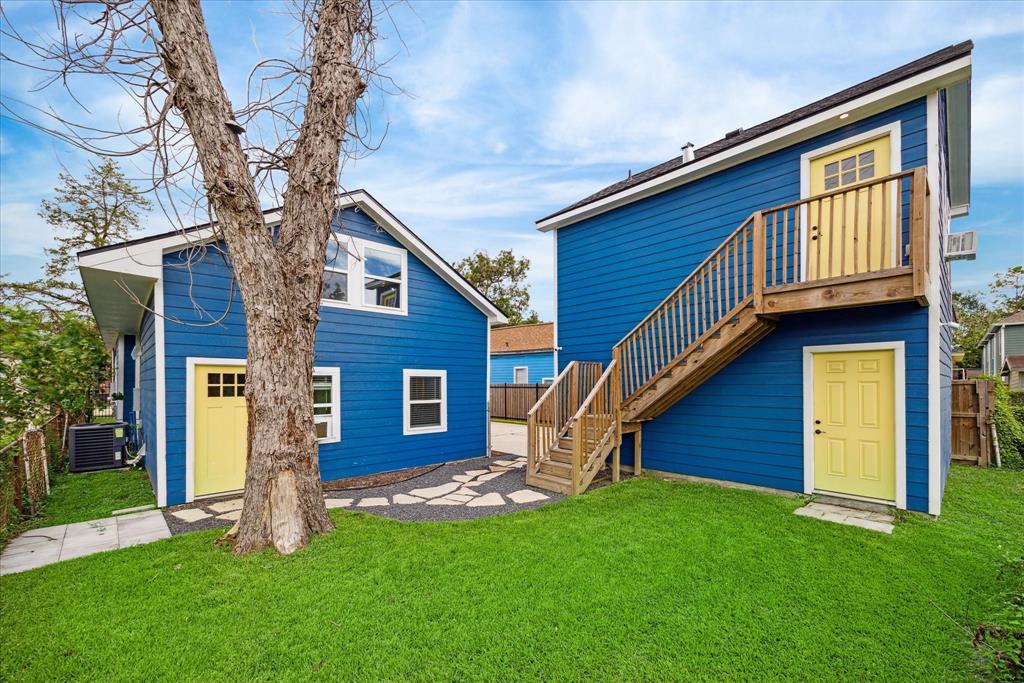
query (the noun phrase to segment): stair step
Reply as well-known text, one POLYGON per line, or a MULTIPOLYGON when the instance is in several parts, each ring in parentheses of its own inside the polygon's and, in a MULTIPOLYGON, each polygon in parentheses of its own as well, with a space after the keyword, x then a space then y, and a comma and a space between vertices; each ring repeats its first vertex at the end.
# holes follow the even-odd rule
POLYGON ((567 479, 556 477, 543 473, 537 473, 527 472, 526 483, 531 486, 558 493, 562 493, 567 495, 571 494, 571 482, 567 479))
POLYGON ((551 460, 566 463, 571 463, 572 453, 572 449, 563 449, 557 446, 549 449, 549 456, 551 460))
POLYGON ((572 467, 570 463, 549 459, 544 459, 539 464, 540 472, 558 478, 568 480, 571 476, 572 467))

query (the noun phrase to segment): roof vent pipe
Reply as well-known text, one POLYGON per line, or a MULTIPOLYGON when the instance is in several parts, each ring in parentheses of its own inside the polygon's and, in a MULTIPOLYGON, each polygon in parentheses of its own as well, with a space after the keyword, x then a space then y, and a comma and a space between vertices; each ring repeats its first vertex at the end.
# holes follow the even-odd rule
POLYGON ((694 146, 692 142, 688 142, 681 148, 682 152, 682 157, 683 163, 688 163, 694 160, 694 152, 693 150, 694 146))

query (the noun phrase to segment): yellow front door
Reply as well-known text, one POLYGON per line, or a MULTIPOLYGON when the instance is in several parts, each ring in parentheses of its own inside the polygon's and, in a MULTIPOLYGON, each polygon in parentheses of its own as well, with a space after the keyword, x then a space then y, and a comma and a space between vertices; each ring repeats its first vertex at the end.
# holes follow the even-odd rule
POLYGON ((247 415, 245 395, 245 365, 201 365, 195 367, 194 488, 195 495, 199 496, 242 489, 244 485, 247 450, 247 415))
POLYGON ((894 501, 896 492, 894 370, 894 352, 889 350, 828 353, 814 353, 813 358, 814 477, 816 490, 833 492, 894 501))
MULTIPOLYGON (((808 280, 851 275, 893 267, 895 240, 889 213, 892 202, 888 194, 897 191, 887 183, 840 194, 808 204, 805 220, 810 227, 806 249, 808 280)), ((890 175, 890 137, 885 136, 813 159, 810 163, 810 192, 812 196, 836 191, 846 187, 890 175)))

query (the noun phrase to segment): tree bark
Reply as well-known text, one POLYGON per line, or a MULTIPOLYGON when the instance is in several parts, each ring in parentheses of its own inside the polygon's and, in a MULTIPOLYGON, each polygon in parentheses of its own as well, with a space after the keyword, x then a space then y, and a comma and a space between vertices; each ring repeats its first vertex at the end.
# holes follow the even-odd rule
POLYGON ((360 0, 322 0, 319 7, 308 96, 294 152, 288 160, 288 183, 283 195, 282 221, 275 237, 264 225, 260 204, 239 138, 225 123, 233 119, 232 108, 220 80, 199 0, 151 0, 161 34, 160 53, 173 87, 173 103, 189 127, 204 175, 205 188, 232 261, 246 313, 248 348, 246 392, 248 416, 248 457, 243 508, 239 522, 226 536, 239 554, 272 546, 285 555, 305 546, 311 535, 333 529, 322 495, 312 404, 312 372, 315 332, 318 321, 325 250, 336 202, 340 157, 347 124, 365 87, 352 59, 353 42, 363 9, 360 0))

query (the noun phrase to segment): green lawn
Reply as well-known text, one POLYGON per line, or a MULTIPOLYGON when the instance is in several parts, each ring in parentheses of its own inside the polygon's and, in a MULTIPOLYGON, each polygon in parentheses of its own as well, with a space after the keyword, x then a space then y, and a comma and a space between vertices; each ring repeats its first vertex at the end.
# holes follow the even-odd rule
POLYGON ((55 475, 51 481, 51 495, 45 500, 39 514, 28 523, 33 527, 48 526, 86 521, 110 516, 112 511, 155 502, 148 474, 144 470, 126 469, 117 469, 83 473, 66 473, 55 475))
POLYGON ((949 479, 944 515, 936 522, 910 514, 890 536, 792 515, 798 500, 704 485, 647 480, 629 481, 534 511, 470 522, 423 524, 401 523, 354 512, 334 511, 338 530, 287 559, 268 552, 239 559, 212 545, 218 531, 190 534, 148 545, 76 560, 0 579, 0 630, 4 639, 0 678, 6 680, 459 680, 710 680, 736 679, 973 681, 979 664, 967 633, 991 608, 993 573, 1006 553, 1024 549, 1024 473, 956 468, 949 479))

